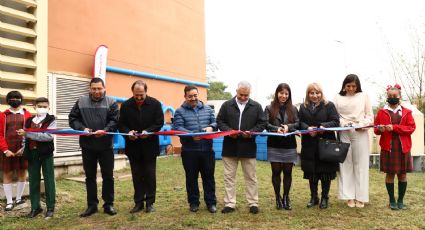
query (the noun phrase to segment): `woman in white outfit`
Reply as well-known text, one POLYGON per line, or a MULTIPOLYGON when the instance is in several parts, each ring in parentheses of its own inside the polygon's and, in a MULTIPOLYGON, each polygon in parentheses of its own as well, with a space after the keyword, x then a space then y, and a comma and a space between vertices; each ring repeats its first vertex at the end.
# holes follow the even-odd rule
MULTIPOLYGON (((341 141, 351 144, 345 162, 340 164, 340 169, 338 182, 339 194, 339 199, 346 200, 349 207, 353 207, 364 208, 364 203, 369 202, 369 137, 367 129, 354 129, 340 132, 341 141)), ((373 113, 371 104, 367 94, 362 91, 360 81, 357 75, 350 74, 344 79, 341 90, 335 97, 334 102, 337 110, 340 115, 340 125, 343 127, 351 126, 356 127, 369 125, 373 123, 373 113)))

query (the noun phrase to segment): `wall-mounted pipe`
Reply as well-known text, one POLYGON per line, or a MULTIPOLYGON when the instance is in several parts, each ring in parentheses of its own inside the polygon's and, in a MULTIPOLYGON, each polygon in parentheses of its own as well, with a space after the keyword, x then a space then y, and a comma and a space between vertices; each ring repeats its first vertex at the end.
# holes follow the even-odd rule
MULTIPOLYGON (((161 102, 162 109, 164 114, 168 111, 170 111, 172 115, 172 117, 174 117, 175 111, 175 109, 171 106, 167 106, 165 105, 161 102)), ((110 97, 118 103, 122 103, 126 101, 127 100, 129 99, 124 97, 110 96, 110 97)))
POLYGON ((206 83, 198 82, 194 81, 179 79, 171 77, 159 75, 143 72, 127 69, 116 67, 111 66, 107 66, 106 69, 107 72, 111 72, 123 74, 128 75, 143 77, 153 79, 167 81, 176 83, 187 84, 191 84, 208 88, 210 84, 206 83))

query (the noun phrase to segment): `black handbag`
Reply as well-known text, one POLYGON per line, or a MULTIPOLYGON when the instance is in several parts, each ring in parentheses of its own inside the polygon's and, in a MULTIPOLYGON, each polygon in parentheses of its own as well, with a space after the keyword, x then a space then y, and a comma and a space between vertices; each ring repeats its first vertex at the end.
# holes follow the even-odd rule
POLYGON ((338 136, 338 140, 331 140, 320 138, 319 141, 318 146, 319 158, 321 161, 338 163, 342 163, 344 162, 348 152, 350 145, 350 143, 345 143, 340 141, 339 138, 339 134, 338 136))

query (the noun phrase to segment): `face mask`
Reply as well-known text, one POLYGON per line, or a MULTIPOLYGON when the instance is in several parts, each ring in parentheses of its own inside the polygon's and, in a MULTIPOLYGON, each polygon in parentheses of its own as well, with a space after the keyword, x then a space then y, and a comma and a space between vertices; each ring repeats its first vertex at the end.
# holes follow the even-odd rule
POLYGON ((399 98, 387 98, 387 102, 391 105, 395 105, 399 104, 400 100, 399 98))
POLYGON ((36 111, 37 115, 42 116, 48 113, 48 109, 46 108, 36 108, 36 111))
POLYGON ((8 103, 12 108, 17 108, 21 105, 21 101, 19 100, 9 100, 8 103))

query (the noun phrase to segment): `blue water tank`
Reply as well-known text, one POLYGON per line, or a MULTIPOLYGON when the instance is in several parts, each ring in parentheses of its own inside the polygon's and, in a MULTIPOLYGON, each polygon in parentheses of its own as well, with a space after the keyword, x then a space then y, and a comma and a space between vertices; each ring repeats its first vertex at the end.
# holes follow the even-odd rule
MULTIPOLYGON (((160 155, 165 155, 166 149, 169 144, 170 146, 172 142, 171 137, 172 136, 159 135, 160 153, 160 155)), ((167 124, 163 126, 160 131, 167 131, 171 130, 171 125, 167 125, 167 124)))
MULTIPOLYGON (((267 136, 258 136, 256 137, 257 151, 256 156, 257 160, 267 161, 267 136)), ((223 137, 219 137, 221 138, 217 138, 213 139, 213 149, 215 153, 215 159, 219 159, 218 160, 222 159, 222 153, 223 137)))
POLYGON ((113 135, 113 152, 116 154, 121 150, 125 148, 125 140, 123 136, 121 135, 113 135))
POLYGON ((222 158, 222 152, 223 140, 224 138, 222 137, 217 138, 213 139, 213 149, 215 153, 215 159, 217 159, 221 160, 222 158))

